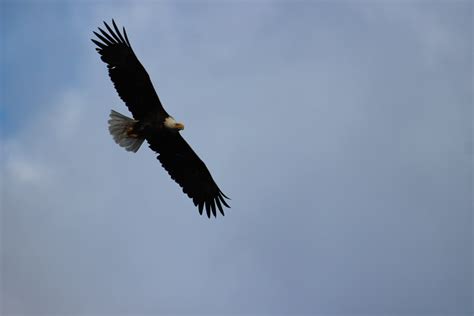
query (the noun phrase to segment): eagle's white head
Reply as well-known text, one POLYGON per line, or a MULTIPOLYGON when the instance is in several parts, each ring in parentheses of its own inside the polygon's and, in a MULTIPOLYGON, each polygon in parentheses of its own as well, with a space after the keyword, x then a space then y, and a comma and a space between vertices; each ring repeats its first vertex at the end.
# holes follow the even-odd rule
POLYGON ((177 131, 182 130, 184 129, 184 125, 182 123, 178 123, 173 117, 170 116, 166 118, 164 122, 164 126, 169 129, 177 131))

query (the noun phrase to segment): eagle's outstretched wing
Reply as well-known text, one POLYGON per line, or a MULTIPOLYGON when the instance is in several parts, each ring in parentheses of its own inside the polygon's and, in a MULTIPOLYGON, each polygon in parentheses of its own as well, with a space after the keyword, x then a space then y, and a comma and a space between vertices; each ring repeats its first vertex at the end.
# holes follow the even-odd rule
POLYGON ((101 59, 107 64, 109 75, 114 85, 117 92, 135 118, 139 120, 151 114, 157 113, 164 118, 169 116, 164 109, 154 88, 147 72, 138 59, 133 51, 124 28, 123 29, 123 36, 120 32, 113 19, 112 22, 114 30, 105 22, 104 23, 108 33, 98 27, 101 34, 94 32, 100 41, 93 39, 91 40, 98 46, 96 50, 101 55, 101 59))
POLYGON ((182 137, 179 133, 164 131, 155 136, 147 139, 150 148, 159 154, 158 159, 174 181, 180 185, 185 193, 192 199, 194 203, 198 208, 201 215, 204 207, 209 218, 211 213, 216 217, 216 207, 224 216, 223 206, 230 207, 226 202, 224 198, 228 198, 225 194, 221 192, 204 163, 182 137))
MULTIPOLYGON (((147 121, 152 117, 157 119, 161 117, 163 122, 169 116, 164 109, 146 71, 134 54, 124 27, 122 35, 112 19, 114 31, 104 22, 107 32, 99 28, 101 34, 93 32, 101 41, 91 40, 99 47, 96 48, 102 59, 107 65, 110 77, 120 97, 124 101, 136 120, 141 121, 147 121)), ((153 133, 146 133, 145 137, 149 144, 151 149, 158 153, 158 159, 173 179, 181 186, 183 190, 193 201, 198 208, 201 216, 205 207, 208 217, 217 215, 217 209, 224 215, 223 207, 229 207, 225 200, 226 196, 220 190, 216 184, 206 166, 182 137, 178 131, 161 128, 161 121, 153 133)), ((114 124, 121 126, 133 121, 119 114, 115 114, 114 124)), ((127 134, 124 138, 130 138, 127 134)))

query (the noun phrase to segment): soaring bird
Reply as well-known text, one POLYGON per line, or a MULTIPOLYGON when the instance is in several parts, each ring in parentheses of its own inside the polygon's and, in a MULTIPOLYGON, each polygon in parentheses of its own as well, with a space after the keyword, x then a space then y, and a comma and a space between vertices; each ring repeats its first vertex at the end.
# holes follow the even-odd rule
POLYGON ((180 131, 184 129, 184 125, 178 122, 166 112, 155 90, 148 74, 136 56, 131 46, 125 29, 121 33, 114 20, 112 20, 113 29, 104 21, 106 32, 99 27, 97 32, 93 32, 98 39, 91 39, 93 43, 97 45, 96 50, 100 55, 103 62, 107 64, 108 72, 118 94, 132 114, 133 119, 112 110, 110 114, 108 129, 116 143, 130 152, 137 152, 141 145, 146 139, 150 148, 158 154, 157 158, 163 167, 194 203, 202 216, 204 207, 209 218, 213 214, 216 218, 216 208, 224 215, 223 206, 230 208, 226 201, 227 197, 219 188, 213 179, 207 167, 181 135, 180 131))

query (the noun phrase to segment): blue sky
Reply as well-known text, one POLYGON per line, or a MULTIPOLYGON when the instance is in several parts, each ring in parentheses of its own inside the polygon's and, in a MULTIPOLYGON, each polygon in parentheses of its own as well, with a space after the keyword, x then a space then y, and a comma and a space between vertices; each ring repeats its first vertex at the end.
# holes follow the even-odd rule
POLYGON ((349 315, 470 315, 473 311, 472 238, 472 29, 473 9, 471 1, 297 2, 139 2, 130 3, 2 2, 1 109, 2 276, 1 281, 2 312, 6 315, 112 315, 233 314, 272 315, 276 314, 349 315), (186 125, 183 135, 209 167, 220 187, 233 200, 226 216, 211 220, 203 218, 161 167, 147 146, 134 155, 115 145, 106 127, 109 109, 127 113, 90 41, 94 29, 112 18, 125 27, 134 50, 149 73, 167 111, 186 125))

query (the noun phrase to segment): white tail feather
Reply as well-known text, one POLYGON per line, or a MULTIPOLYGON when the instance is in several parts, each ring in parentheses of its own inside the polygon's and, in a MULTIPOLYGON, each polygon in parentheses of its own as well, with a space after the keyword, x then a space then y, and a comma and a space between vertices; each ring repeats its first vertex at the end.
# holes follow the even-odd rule
POLYGON ((138 122, 113 110, 111 110, 109 122, 109 131, 113 138, 116 143, 128 151, 137 152, 144 140, 143 138, 131 137, 128 133, 129 129, 133 128, 134 124, 138 122))

